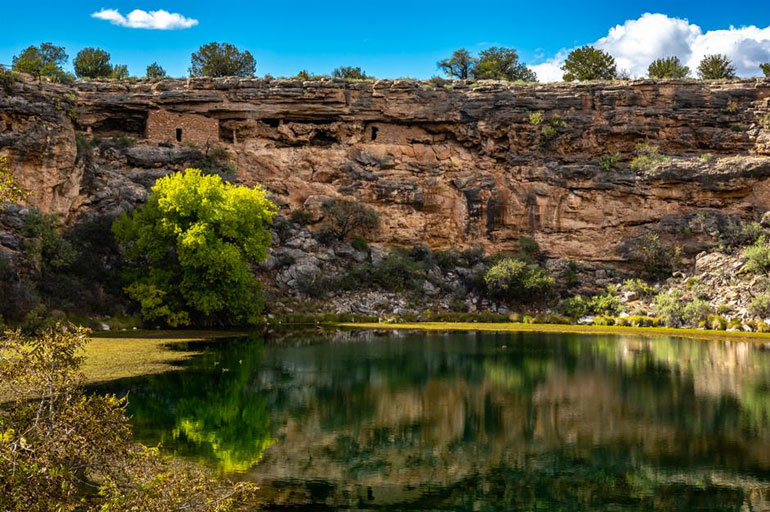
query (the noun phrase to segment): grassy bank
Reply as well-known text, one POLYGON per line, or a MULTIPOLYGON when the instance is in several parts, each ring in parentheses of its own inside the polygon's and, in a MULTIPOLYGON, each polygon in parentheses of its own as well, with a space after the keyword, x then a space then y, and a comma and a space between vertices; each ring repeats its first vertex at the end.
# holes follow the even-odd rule
POLYGON ((507 323, 476 323, 448 322, 415 322, 413 323, 341 323, 336 325, 341 327, 365 329, 398 329, 432 331, 481 331, 504 332, 539 332, 593 334, 606 334, 644 336, 661 336, 682 337, 704 339, 755 339, 770 342, 770 333, 744 332, 656 327, 600 326, 590 325, 543 324, 507 323))
POLYGON ((205 331, 128 331, 126 332, 102 332, 93 334, 85 350, 85 360, 82 368, 88 382, 100 382, 129 377, 163 372, 174 368, 176 364, 196 354, 194 350, 180 350, 182 344, 191 342, 236 336, 246 334, 241 332, 205 331))

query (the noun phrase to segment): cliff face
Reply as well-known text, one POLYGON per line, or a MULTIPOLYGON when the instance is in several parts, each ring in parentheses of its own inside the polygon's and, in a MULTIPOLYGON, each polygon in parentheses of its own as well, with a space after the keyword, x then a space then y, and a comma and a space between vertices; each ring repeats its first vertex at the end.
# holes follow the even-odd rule
POLYGON ((717 242, 712 224, 694 219, 758 216, 770 207, 770 80, 746 80, 726 82, 642 81, 612 84, 517 85, 493 82, 306 82, 278 80, 195 79, 132 83, 79 83, 69 87, 24 83, 0 97, 0 153, 8 155, 24 186, 33 191, 33 204, 72 220, 89 211, 113 212, 130 208, 144 199, 146 187, 159 175, 195 164, 216 142, 224 145, 242 183, 263 185, 287 207, 314 210, 324 198, 344 196, 369 204, 380 212, 384 228, 368 237, 374 243, 408 245, 422 243, 435 247, 483 245, 492 252, 514 248, 521 236, 533 237, 550 257, 609 263, 622 262, 627 242, 651 230, 683 245, 690 254, 717 242), (656 165, 631 168, 639 143, 656 144, 664 158, 656 165), (131 137, 135 142, 99 144, 98 152, 76 147, 75 131, 103 140, 131 137), (620 160, 601 167, 601 159, 617 152, 620 160))

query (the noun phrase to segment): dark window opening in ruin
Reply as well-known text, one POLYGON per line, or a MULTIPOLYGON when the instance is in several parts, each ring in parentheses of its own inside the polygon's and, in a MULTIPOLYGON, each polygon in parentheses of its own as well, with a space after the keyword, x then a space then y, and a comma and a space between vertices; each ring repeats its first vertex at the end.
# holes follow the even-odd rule
POLYGON ((371 130, 371 140, 373 141, 377 139, 377 137, 379 129, 378 127, 372 127, 371 130))
POLYGON ((273 128, 277 128, 280 124, 280 119, 270 118, 265 118, 261 120, 270 127, 273 128))
POLYGON ((182 140, 182 129, 180 128, 176 128, 176 140, 177 142, 181 142, 182 140))

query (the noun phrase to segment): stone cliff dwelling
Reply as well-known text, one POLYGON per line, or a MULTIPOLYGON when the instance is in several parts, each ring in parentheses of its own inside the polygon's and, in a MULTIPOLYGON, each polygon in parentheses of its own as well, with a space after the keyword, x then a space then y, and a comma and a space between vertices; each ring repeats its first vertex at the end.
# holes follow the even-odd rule
POLYGON ((161 142, 206 144, 219 141, 219 120, 200 115, 187 113, 183 114, 170 112, 165 110, 153 110, 148 113, 146 129, 146 138, 152 141, 161 142))

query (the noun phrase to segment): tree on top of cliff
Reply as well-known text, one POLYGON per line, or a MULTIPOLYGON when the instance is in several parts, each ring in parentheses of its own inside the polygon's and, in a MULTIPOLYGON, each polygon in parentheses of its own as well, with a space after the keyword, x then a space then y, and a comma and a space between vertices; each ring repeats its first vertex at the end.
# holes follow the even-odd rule
POLYGON ((183 325, 232 326, 258 323, 264 302, 260 283, 253 276, 250 266, 265 259, 272 240, 267 224, 271 224, 277 209, 260 187, 252 188, 226 183, 218 175, 204 175, 199 169, 189 169, 158 179, 146 204, 130 215, 124 214, 112 226, 127 265, 126 277, 130 283, 126 290, 129 296, 140 303, 145 321, 163 323, 174 327, 183 325))
POLYGON ((154 62, 146 67, 146 77, 153 79, 165 78, 167 75, 166 71, 156 62, 154 62))
POLYGON ((564 64, 561 68, 564 72, 563 79, 566 81, 607 80, 617 79, 618 75, 615 59, 607 53, 591 46, 584 46, 570 52, 564 64))
POLYGON ((525 65, 519 61, 518 55, 515 49, 498 47, 493 46, 480 52, 472 71, 473 76, 478 79, 489 79, 514 81, 519 80, 533 82, 537 81, 537 75, 525 65))
POLYGON ((79 51, 74 61, 75 74, 79 77, 86 78, 109 78, 113 76, 114 69, 110 62, 111 55, 103 49, 87 47, 79 51))
POLYGON ((689 67, 681 64, 678 58, 674 56, 665 58, 657 59, 650 64, 648 68, 648 77, 655 79, 678 79, 685 78, 689 75, 690 71, 689 67))
POLYGON ((770 62, 766 63, 760 64, 760 68, 766 78, 770 78, 770 62))
POLYGON ((61 66, 69 59, 63 47, 55 46, 51 43, 42 43, 39 47, 33 46, 29 46, 18 55, 13 57, 13 70, 19 72, 27 73, 32 75, 38 80, 42 77, 47 77, 56 80, 60 80, 67 75, 61 66))
POLYGON ((339 78, 357 80, 364 80, 374 78, 366 74, 360 67, 346 66, 340 66, 332 71, 331 76, 335 78, 339 78))
POLYGON ((465 48, 461 49, 455 50, 450 58, 442 60, 437 63, 437 67, 445 74, 451 78, 466 79, 470 77, 475 64, 475 60, 465 48))
POLYGON ((445 74, 453 78, 466 79, 472 76, 477 79, 538 81, 536 74, 520 61, 516 50, 511 48, 498 47, 494 46, 480 52, 478 57, 472 57, 468 51, 464 49, 455 50, 451 58, 437 62, 437 67, 445 74))
POLYGON ((254 76, 256 69, 256 61, 248 50, 241 51, 236 47, 228 43, 220 43, 212 42, 200 47, 198 51, 193 53, 191 57, 190 75, 194 77, 223 77, 232 76, 245 78, 254 76))
POLYGON ((697 72, 699 77, 704 80, 725 79, 735 78, 735 68, 730 60, 726 55, 718 54, 714 54, 705 56, 698 66, 697 72))

